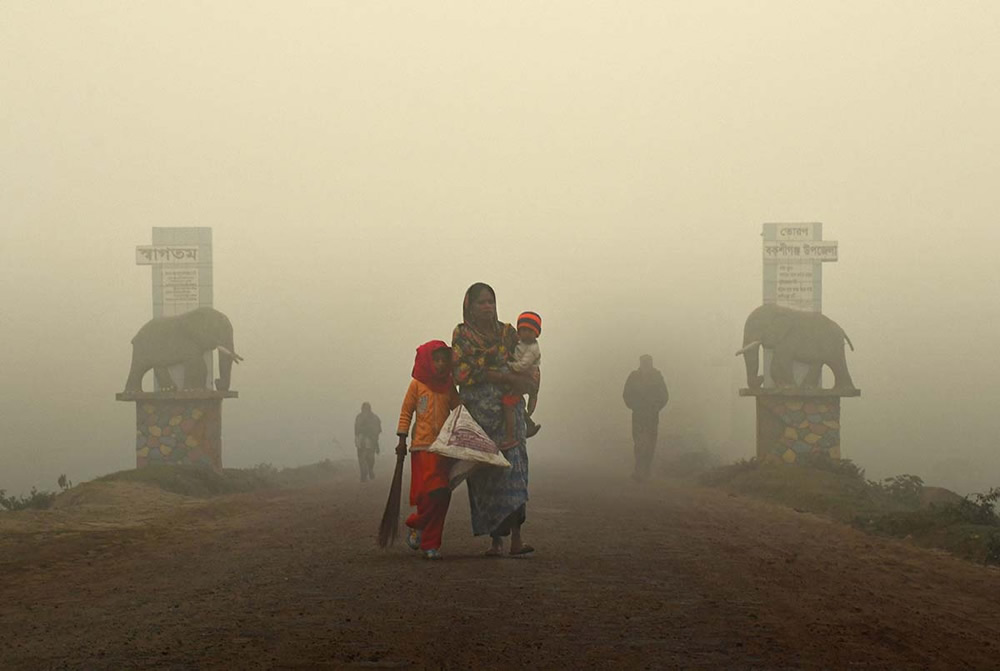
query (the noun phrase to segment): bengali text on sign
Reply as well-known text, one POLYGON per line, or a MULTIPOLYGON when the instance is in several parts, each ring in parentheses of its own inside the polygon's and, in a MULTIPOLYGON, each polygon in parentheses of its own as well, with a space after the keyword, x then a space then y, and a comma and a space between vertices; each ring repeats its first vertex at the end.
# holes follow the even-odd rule
POLYGON ((816 285, 815 276, 818 270, 814 264, 792 263, 778 263, 777 267, 776 286, 776 304, 798 309, 809 310, 814 309, 816 294, 816 285))
POLYGON ((199 272, 197 268, 163 268, 162 274, 163 305, 172 305, 189 304, 193 307, 197 307, 200 298, 199 285, 199 272))
POLYGON ((797 241, 781 242, 764 241, 763 246, 763 257, 765 261, 787 262, 824 262, 837 261, 837 254, 838 250, 836 241, 797 241))
POLYGON ((821 236, 815 235, 817 225, 810 223, 801 223, 799 224, 776 224, 775 229, 776 239, 780 241, 798 241, 813 240, 821 236))
POLYGON ((136 265, 199 263, 199 248, 195 246, 174 246, 155 245, 151 246, 136 246, 136 265))

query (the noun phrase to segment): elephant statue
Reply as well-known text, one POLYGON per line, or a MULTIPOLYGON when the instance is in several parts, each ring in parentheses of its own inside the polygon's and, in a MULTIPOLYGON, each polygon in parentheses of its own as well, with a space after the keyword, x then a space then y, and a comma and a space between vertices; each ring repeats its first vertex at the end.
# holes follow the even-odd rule
POLYGON ((140 329, 132 340, 133 350, 131 366, 125 388, 125 392, 141 392, 143 375, 152 368, 162 391, 176 391, 176 386, 168 371, 168 367, 177 364, 184 364, 184 387, 190 389, 207 389, 209 373, 205 362, 204 353, 215 349, 219 351, 220 378, 215 381, 216 390, 227 391, 230 387, 232 365, 243 360, 234 350, 233 329, 229 319, 222 313, 211 308, 203 307, 178 315, 151 319, 140 329))
POLYGON ((838 324, 822 314, 797 310, 772 304, 765 304, 755 309, 746 319, 743 340, 744 347, 736 352, 736 356, 744 355, 749 388, 761 388, 764 378, 757 373, 760 346, 774 351, 769 374, 778 387, 797 387, 793 372, 793 362, 798 361, 809 366, 802 387, 819 387, 822 368, 824 364, 830 367, 835 377, 834 389, 855 389, 847 367, 844 346, 845 341, 854 349, 853 344, 838 324))

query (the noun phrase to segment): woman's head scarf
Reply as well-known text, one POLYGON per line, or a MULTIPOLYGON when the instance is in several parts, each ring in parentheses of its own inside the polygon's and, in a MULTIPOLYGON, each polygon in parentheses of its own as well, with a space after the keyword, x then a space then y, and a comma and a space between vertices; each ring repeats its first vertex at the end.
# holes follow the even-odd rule
MULTIPOLYGON (((470 313, 472 307, 472 303, 479 295, 484 290, 488 290, 496 302, 496 296, 495 292, 491 286, 481 282, 477 282, 470 286, 466 292, 463 303, 463 319, 465 324, 471 326, 470 313)), ((494 308, 494 321, 497 321, 496 312, 494 308)))
POLYGON ((445 342, 438 340, 433 340, 417 347, 412 377, 424 384, 436 393, 444 393, 454 386, 450 365, 450 348, 445 342), (449 365, 442 374, 436 372, 433 365, 433 353, 441 349, 449 351, 449 365))

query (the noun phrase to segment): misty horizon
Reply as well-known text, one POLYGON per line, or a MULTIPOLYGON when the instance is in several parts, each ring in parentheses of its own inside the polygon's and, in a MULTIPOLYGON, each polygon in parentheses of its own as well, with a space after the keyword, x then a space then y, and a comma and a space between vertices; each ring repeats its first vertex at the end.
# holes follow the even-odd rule
POLYGON ((761 226, 766 222, 823 222, 824 238, 839 241, 839 261, 823 266, 823 308, 847 331, 856 348, 847 358, 863 397, 843 401, 842 453, 877 477, 909 472, 964 493, 1000 484, 996 330, 1000 277, 988 250, 997 248, 1000 88, 1000 8, 984 4, 929 3, 909 10, 867 3, 636 3, 627 11, 568 3, 492 7, 218 3, 172 6, 106 1, 62 8, 25 3, 0 5, 4 139, 0 140, 0 332, 4 344, 0 388, 0 490, 53 489, 60 473, 77 482, 134 466, 134 407, 113 399, 126 383, 133 335, 151 317, 149 269, 135 265, 135 246, 150 244, 152 227, 204 226, 213 228, 214 306, 231 318, 242 363, 232 374, 240 399, 225 402, 223 461, 227 467, 303 464, 327 458, 353 458, 353 419, 368 400, 391 435, 419 343, 451 339, 466 288, 479 280, 493 285, 503 322, 528 309, 542 314, 543 382, 531 458, 556 463, 579 453, 625 459, 632 450, 622 385, 642 353, 652 354, 671 391, 660 436, 701 436, 707 448, 728 460, 754 455, 753 402, 735 396, 745 380, 739 349, 744 318, 761 302, 761 226))

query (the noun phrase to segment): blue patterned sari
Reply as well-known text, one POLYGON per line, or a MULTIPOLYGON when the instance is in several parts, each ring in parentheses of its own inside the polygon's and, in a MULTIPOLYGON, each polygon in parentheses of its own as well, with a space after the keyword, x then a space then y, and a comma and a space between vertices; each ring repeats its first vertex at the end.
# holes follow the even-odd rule
MULTIPOLYGON (((487 371, 507 372, 507 362, 518 341, 517 332, 512 325, 498 321, 494 310, 492 323, 485 328, 476 327, 469 318, 473 294, 487 289, 495 301, 495 292, 487 285, 476 283, 467 290, 463 304, 463 323, 456 326, 452 338, 453 372, 462 403, 493 441, 499 445, 504 437, 503 388, 487 381, 487 371)), ((473 533, 478 536, 488 534, 495 538, 508 535, 513 528, 525 521, 525 505, 528 499, 528 461, 526 449, 525 403, 522 397, 515 407, 515 431, 516 445, 504 451, 504 455, 511 464, 510 468, 487 466, 474 469, 467 480, 473 533)))
MULTIPOLYGON (((525 505, 528 499, 528 462, 526 443, 525 403, 522 398, 515 407, 515 434, 517 445, 504 451, 504 455, 511 464, 510 468, 483 466, 473 471, 467 480, 473 533, 478 536, 488 534, 495 537, 508 535, 512 526, 521 525, 525 519, 525 505)), ((504 415, 501 399, 504 392, 497 386, 486 382, 459 387, 459 395, 463 404, 476 421, 497 445, 504 441, 504 415)))

